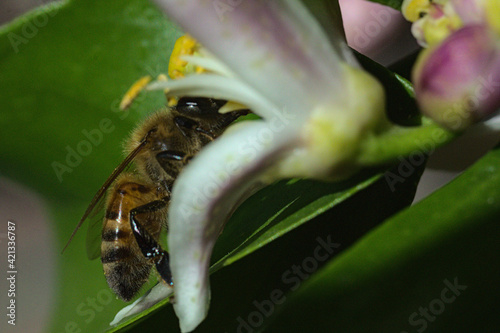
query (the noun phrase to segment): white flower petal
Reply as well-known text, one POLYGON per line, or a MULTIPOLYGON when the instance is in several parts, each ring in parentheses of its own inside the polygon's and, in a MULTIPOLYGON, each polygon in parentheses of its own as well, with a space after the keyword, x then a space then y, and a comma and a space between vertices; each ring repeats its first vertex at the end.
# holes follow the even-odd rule
POLYGON ((253 112, 266 119, 269 119, 276 116, 278 108, 270 101, 240 80, 214 74, 202 74, 198 75, 193 75, 177 80, 161 81, 157 81, 147 86, 147 90, 168 90, 168 94, 183 96, 201 96, 236 101, 250 108, 253 112))
POLYGON ((184 55, 186 56, 182 56, 182 59, 188 62, 192 65, 198 66, 215 73, 228 77, 233 77, 234 74, 226 65, 214 58, 209 55, 203 57, 199 56, 190 56, 184 55))
POLYGON ((168 240, 175 293, 174 308, 180 321, 180 327, 183 332, 188 332, 197 327, 207 314, 210 298, 208 270, 212 249, 228 218, 229 214, 241 200, 256 188, 267 174, 275 161, 290 148, 296 145, 293 134, 284 127, 279 133, 268 122, 255 121, 236 131, 231 131, 206 147, 186 168, 179 177, 174 186, 169 214, 169 231, 168 240))
POLYGON ((331 173, 348 168, 355 159, 358 146, 364 134, 378 128, 384 118, 383 107, 383 91, 378 83, 366 74, 352 74, 360 69, 352 58, 342 38, 325 34, 312 16, 298 0, 258 0, 233 2, 182 0, 155 0, 185 31, 198 40, 216 59, 206 61, 195 57, 189 58, 194 64, 213 70, 211 74, 194 75, 178 80, 153 83, 148 89, 167 89, 169 93, 181 96, 198 96, 211 97, 240 102, 265 120, 240 125, 238 130, 229 131, 201 151, 181 173, 174 185, 169 211, 169 226, 168 243, 175 294, 174 307, 183 332, 193 331, 206 316, 210 299, 209 266, 212 249, 230 214, 242 199, 262 184, 288 175, 317 176, 314 172, 320 172, 319 178, 331 179, 331 173), (224 66, 218 68, 219 59, 224 66), (365 95, 359 95, 365 89, 365 95))
MULTIPOLYGON (((343 78, 345 74, 338 64, 346 59, 331 44, 329 39, 312 16, 299 1, 291 0, 267 1, 263 0, 243 1, 220 8, 221 1, 170 0, 154 0, 157 4, 187 32, 193 36, 206 48, 229 67, 233 72, 276 105, 280 105, 295 113, 308 112, 311 105, 323 100, 340 100, 347 98, 343 92, 343 78)), ((344 42, 339 38, 339 44, 344 42)))
POLYGON ((484 125, 485 128, 486 126, 487 131, 485 132, 500 132, 500 110, 497 110, 496 115, 493 117, 487 120, 483 123, 479 123, 484 125))
POLYGON ((173 291, 173 287, 163 283, 159 283, 154 287, 147 293, 135 301, 131 304, 125 307, 118 312, 113 320, 110 324, 110 326, 114 326, 120 323, 124 319, 131 316, 139 313, 151 307, 157 303, 168 297, 172 295, 173 291))

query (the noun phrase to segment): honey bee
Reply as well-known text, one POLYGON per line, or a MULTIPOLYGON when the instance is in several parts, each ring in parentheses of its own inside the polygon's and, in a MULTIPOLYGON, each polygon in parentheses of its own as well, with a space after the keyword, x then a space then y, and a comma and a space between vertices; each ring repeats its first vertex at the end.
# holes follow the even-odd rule
POLYGON ((96 223, 101 232, 100 238, 93 236, 92 230, 96 227, 89 227, 87 238, 87 253, 91 259, 101 257, 104 273, 108 284, 118 297, 125 301, 130 301, 139 291, 148 279, 154 264, 162 281, 173 286, 169 263, 168 252, 163 249, 159 242, 160 233, 167 228, 167 215, 172 187, 182 169, 201 148, 215 139, 237 118, 248 113, 245 108, 226 113, 218 112, 227 101, 200 97, 184 97, 179 99, 177 105, 153 114, 134 130, 126 145, 127 157, 114 171, 95 195, 63 250, 68 246, 78 229, 103 199, 106 192, 105 216, 101 227, 96 223), (124 171, 132 161, 137 169, 134 173, 124 171), (96 243, 101 246, 95 250, 96 243))

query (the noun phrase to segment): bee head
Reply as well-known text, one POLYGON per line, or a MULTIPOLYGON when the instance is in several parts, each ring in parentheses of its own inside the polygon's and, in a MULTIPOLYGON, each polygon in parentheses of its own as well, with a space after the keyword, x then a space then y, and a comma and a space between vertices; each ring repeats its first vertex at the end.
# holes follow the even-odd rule
POLYGON ((175 107, 178 112, 184 115, 189 116, 196 116, 198 117, 207 115, 208 116, 218 114, 218 110, 227 102, 224 100, 217 99, 198 97, 181 97, 175 107))

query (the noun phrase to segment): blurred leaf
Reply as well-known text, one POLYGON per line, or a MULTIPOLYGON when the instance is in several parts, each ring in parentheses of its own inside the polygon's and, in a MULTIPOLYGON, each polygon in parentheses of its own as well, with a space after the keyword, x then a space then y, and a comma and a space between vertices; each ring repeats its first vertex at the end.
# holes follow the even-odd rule
POLYGON ((288 300, 275 314, 266 330, 270 332, 305 332, 314 327, 315 332, 421 332, 470 332, 475 331, 492 332, 498 329, 500 322, 494 310, 500 306, 500 294, 496 287, 500 281, 499 257, 500 215, 500 147, 488 154, 458 178, 423 201, 397 215, 370 233, 337 259, 330 262, 295 293, 287 296, 288 300))

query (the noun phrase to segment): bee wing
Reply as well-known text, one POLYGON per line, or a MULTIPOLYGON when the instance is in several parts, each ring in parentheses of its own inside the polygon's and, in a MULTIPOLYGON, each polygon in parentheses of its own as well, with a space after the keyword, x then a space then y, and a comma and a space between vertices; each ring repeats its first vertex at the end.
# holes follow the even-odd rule
MULTIPOLYGON (((130 163, 146 144, 149 136, 155 130, 151 130, 140 143, 125 159, 113 172, 108 178, 95 195, 70 237, 68 241, 64 247, 61 253, 65 253, 64 252, 72 240, 76 233, 82 225, 85 220, 89 217, 96 207, 100 206, 105 194, 107 190, 118 176, 130 163)), ((95 228, 89 225, 89 229, 93 229, 95 228)), ((88 252, 87 250, 88 254, 93 253, 93 251, 88 252)), ((100 225, 101 229, 102 231, 102 225, 100 225)), ((90 259, 92 257, 89 255, 90 259)))
MULTIPOLYGON (((86 247, 87 257, 91 260, 98 259, 101 255, 101 249, 102 235, 101 237, 103 226, 103 221, 104 217, 99 214, 99 215, 89 221, 87 232, 86 241, 86 247)), ((101 201, 102 203, 105 201, 101 201)))

